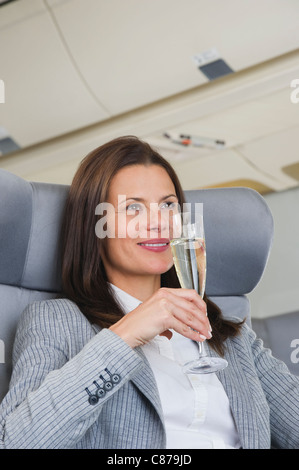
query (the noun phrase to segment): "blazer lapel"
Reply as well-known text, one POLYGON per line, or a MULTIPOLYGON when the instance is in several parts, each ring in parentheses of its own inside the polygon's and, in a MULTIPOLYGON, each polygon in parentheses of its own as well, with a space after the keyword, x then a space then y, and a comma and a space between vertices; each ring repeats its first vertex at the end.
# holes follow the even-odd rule
MULTIPOLYGON (((223 386, 227 394, 241 443, 243 449, 249 449, 260 448, 260 434, 259 425, 257 421, 256 411, 254 402, 247 379, 246 370, 246 359, 242 350, 238 351, 235 345, 228 344, 227 350, 225 357, 228 362, 227 368, 216 373, 223 386)), ((164 426, 164 421, 162 408, 156 383, 152 370, 141 348, 136 348, 136 352, 140 355, 146 366, 131 380, 150 402, 154 407, 164 426)), ((218 355, 205 344, 205 349, 210 356, 216 356, 218 355)))
MULTIPOLYGON (((244 355, 244 351, 237 341, 233 339, 227 341, 227 348, 225 357, 228 362, 227 368, 216 373, 223 386, 228 396, 232 412, 239 435, 242 447, 248 449, 260 448, 261 438, 260 433, 262 432, 257 417, 255 404, 250 389, 246 372, 248 365, 247 359, 244 355)), ((140 355, 146 366, 131 380, 149 401, 155 409, 164 427, 164 420, 162 408, 158 390, 153 372, 141 348, 139 347, 134 350, 140 355)), ((215 352, 205 344, 205 349, 210 356, 218 356, 215 352)))
MULTIPOLYGON (((225 355, 228 365, 225 369, 216 373, 224 388, 228 396, 232 412, 239 435, 240 440, 243 448, 248 449, 260 448, 260 433, 259 426, 257 419, 255 404, 250 389, 247 378, 246 369, 246 358, 244 358, 244 349, 239 351, 235 344, 230 344, 234 339, 227 341, 227 349, 225 355)), ((206 348, 209 355, 214 356, 218 355, 209 348, 206 348)))
POLYGON ((159 393, 154 375, 147 359, 144 353, 140 347, 135 348, 135 350, 140 356, 143 360, 146 366, 137 374, 131 380, 146 397, 154 407, 164 426, 164 420, 161 402, 160 400, 159 393))

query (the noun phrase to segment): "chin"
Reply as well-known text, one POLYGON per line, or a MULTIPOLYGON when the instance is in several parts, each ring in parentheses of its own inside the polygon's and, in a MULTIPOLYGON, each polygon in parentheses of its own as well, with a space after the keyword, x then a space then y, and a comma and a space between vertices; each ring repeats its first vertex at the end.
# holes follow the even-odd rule
POLYGON ((152 265, 149 267, 150 274, 154 274, 159 275, 166 273, 173 265, 173 263, 162 263, 158 264, 152 265))

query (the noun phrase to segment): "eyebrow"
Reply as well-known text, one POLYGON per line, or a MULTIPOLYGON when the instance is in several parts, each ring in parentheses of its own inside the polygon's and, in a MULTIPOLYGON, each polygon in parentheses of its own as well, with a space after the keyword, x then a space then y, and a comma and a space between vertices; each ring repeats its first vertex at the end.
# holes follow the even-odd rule
MULTIPOLYGON (((138 197, 125 197, 127 198, 120 202, 121 204, 130 200, 133 200, 138 202, 142 202, 146 201, 142 198, 138 197)), ((178 198, 176 194, 168 194, 170 195, 163 196, 160 200, 159 202, 163 201, 171 197, 175 197, 177 200, 178 198)))

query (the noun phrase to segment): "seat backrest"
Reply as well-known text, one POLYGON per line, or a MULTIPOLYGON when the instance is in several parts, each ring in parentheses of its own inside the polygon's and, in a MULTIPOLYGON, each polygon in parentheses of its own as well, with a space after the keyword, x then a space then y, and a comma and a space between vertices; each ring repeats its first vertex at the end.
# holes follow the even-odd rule
POLYGON ((203 203, 203 211, 207 253, 207 274, 206 293, 222 310, 224 316, 234 316, 247 319, 247 323, 251 326, 249 301, 246 295, 254 289, 260 280, 266 266, 273 240, 273 218, 269 208, 262 196, 254 190, 242 187, 240 188, 220 188, 185 191, 187 202, 195 203, 199 202, 203 203))
MULTIPOLYGON (((59 241, 61 222, 69 186, 41 183, 30 183, 4 170, 0 170, 0 401, 7 391, 11 372, 12 347, 17 323, 21 313, 30 302, 55 297, 61 288, 59 241)), ((185 192, 188 202, 203 202, 205 227, 207 243, 207 294, 222 308, 225 315, 234 315, 242 318, 249 315, 249 307, 245 295, 253 289, 261 277, 267 260, 272 238, 272 217, 263 199, 256 192, 244 188, 212 189, 185 192)))
POLYGON ((68 186, 37 183, 30 183, 4 170, 0 170, 0 402, 7 391, 11 370, 12 349, 16 327, 19 317, 26 306, 31 302, 55 297, 60 289, 61 281, 58 251, 59 247, 59 232, 63 211, 68 190, 68 186))

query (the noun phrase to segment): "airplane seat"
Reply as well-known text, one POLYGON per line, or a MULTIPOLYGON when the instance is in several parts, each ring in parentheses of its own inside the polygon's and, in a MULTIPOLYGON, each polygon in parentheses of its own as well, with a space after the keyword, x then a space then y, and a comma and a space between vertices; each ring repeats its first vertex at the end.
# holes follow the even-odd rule
MULTIPOLYGON (((19 177, 4 170, 0 170, 0 325, 0 401, 8 390, 12 364, 12 348, 18 318, 26 306, 31 302, 55 297, 61 288, 59 245, 60 227, 69 186, 64 185, 28 182, 19 177)), ((224 315, 250 319, 249 303, 246 296, 259 282, 266 264, 272 240, 273 230, 272 216, 262 197, 254 191, 246 188, 192 190, 186 192, 187 202, 203 202, 207 252, 207 295, 222 308, 224 315)))
POLYGON ((12 358, 12 350, 15 332, 19 316, 28 304, 36 300, 42 300, 55 297, 59 291, 61 282, 59 260, 59 229, 68 190, 68 186, 40 183, 30 183, 15 175, 4 170, 0 170, 0 320, 0 402, 8 390, 8 385, 11 372, 12 358))
POLYGON ((188 202, 202 202, 207 254, 207 275, 206 292, 209 298, 220 307, 224 316, 231 317, 246 318, 246 322, 251 326, 250 306, 247 294, 253 290, 260 280, 266 266, 273 239, 273 219, 269 208, 262 196, 252 189, 240 187, 235 188, 221 188, 184 191, 188 202))

